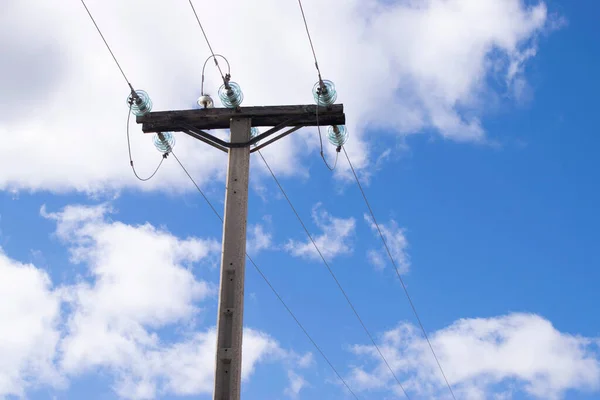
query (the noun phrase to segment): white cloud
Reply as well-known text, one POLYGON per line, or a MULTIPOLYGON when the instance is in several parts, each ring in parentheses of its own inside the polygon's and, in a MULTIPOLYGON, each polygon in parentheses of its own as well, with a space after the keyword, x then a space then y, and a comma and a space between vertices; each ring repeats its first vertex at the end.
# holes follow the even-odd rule
POLYGON ((367 251, 367 257, 370 263, 378 270, 382 270, 385 266, 386 261, 385 260, 381 253, 381 252, 372 249, 367 251))
MULTIPOLYGON (((167 380, 166 389, 173 393, 180 395, 188 395, 200 393, 212 394, 214 378, 214 357, 216 342, 216 331, 212 329, 207 332, 198 334, 192 339, 154 354, 159 365, 160 377, 167 380)), ((242 369, 242 381, 248 381, 258 362, 278 361, 290 366, 303 367, 303 363, 312 358, 312 354, 308 353, 304 356, 299 356, 295 353, 281 348, 279 343, 267 334, 247 327, 244 331, 242 369)), ((293 387, 298 392, 308 383, 291 370, 287 370, 293 387), (302 384, 298 384, 298 380, 302 380, 302 384)))
MULTIPOLYGON (((331 260, 336 257, 342 255, 349 254, 353 251, 349 243, 355 231, 355 222, 354 218, 343 219, 334 217, 325 211, 320 209, 321 205, 317 204, 312 211, 312 216, 314 223, 324 232, 319 235, 311 234, 317 246, 326 260, 331 260)), ((291 254, 298 257, 302 257, 314 259, 321 259, 310 238, 305 242, 289 240, 285 247, 291 254)))
MULTIPOLYGON (((126 398, 151 398, 160 397, 157 392, 157 382, 164 381, 164 386, 158 390, 161 393, 171 393, 177 395, 187 395, 208 394, 212 393, 214 378, 214 357, 216 345, 216 332, 214 328, 204 332, 199 332, 187 340, 168 346, 155 347, 147 349, 141 354, 137 354, 139 362, 132 363, 130 373, 123 375, 117 385, 117 390, 120 395, 126 398), (152 395, 142 396, 138 394, 145 391, 152 395)), ((242 372, 242 379, 246 382, 254 371, 257 363, 268 359, 278 360, 283 352, 277 341, 265 334, 252 329, 244 329, 242 372)))
MULTIPOLYGON (((524 83, 523 62, 530 61, 536 48, 534 38, 548 26, 547 8, 543 2, 528 7, 523 0, 440 0, 384 2, 376 0, 306 0, 304 5, 324 76, 335 81, 345 109, 351 138, 347 148, 357 168, 369 165, 366 128, 373 127, 405 134, 432 127, 445 137, 456 140, 481 140, 485 134, 481 120, 488 100, 499 93, 488 82, 493 74, 513 82, 524 83)), ((142 184, 133 178, 128 163, 125 141, 125 127, 127 87, 80 3, 54 6, 40 0, 9 1, 0 17, 0 80, 2 105, 0 135, 11 138, 0 147, 0 188, 63 191, 74 190, 87 191, 132 187, 154 190, 193 189, 176 164, 170 158, 154 180, 142 184)), ((214 49, 230 58, 234 80, 242 85, 247 105, 313 103, 311 91, 316 75, 297 4, 275 0, 219 4, 205 0, 195 2, 214 49)), ((156 109, 191 108, 199 94, 201 65, 209 53, 187 3, 136 0, 125 3, 88 0, 88 5, 133 85, 150 93, 156 109), (139 9, 144 9, 144 18, 139 18, 139 9)), ((226 155, 178 133, 176 151, 201 184, 224 178, 226 155)), ((288 137, 264 151, 280 174, 307 174, 301 157, 318 147, 314 130, 288 137)), ((160 160, 149 137, 132 128, 133 157, 142 176, 160 160)), ((208 68, 207 89, 214 96, 219 82, 216 70, 208 68)))
POLYGON ((163 374, 169 375, 171 365, 161 361, 181 347, 198 342, 198 337, 176 345, 163 344, 155 330, 184 322, 190 322, 199 312, 198 302, 216 294, 214 285, 197 279, 187 266, 219 252, 219 242, 192 238, 181 240, 148 224, 135 226, 107 220, 108 207, 103 205, 98 207, 69 206, 59 213, 47 213, 42 207, 42 215, 57 222, 57 236, 68 245, 73 261, 87 265, 91 281, 83 280, 78 284, 64 288, 65 298, 71 310, 66 325, 66 332, 60 346, 60 366, 65 373, 76 375, 104 367, 114 372, 118 394, 128 398, 152 398, 156 396, 158 378, 163 374))
MULTIPOLYGON (((73 262, 81 264, 87 268, 76 284, 65 286, 55 293, 51 289, 48 277, 34 266, 20 268, 21 273, 37 276, 36 286, 21 295, 24 300, 20 302, 17 294, 7 293, 5 298, 14 299, 15 311, 8 315, 0 315, 3 326, 10 326, 12 321, 19 323, 17 311, 32 315, 23 322, 43 324, 43 328, 33 325, 29 333, 32 337, 24 346, 15 348, 22 360, 8 356, 6 373, 0 368, 0 383, 10 378, 9 372, 30 373, 46 382, 50 372, 57 370, 69 378, 104 370, 114 377, 114 389, 120 397, 131 399, 152 399, 166 394, 187 395, 212 393, 216 338, 215 327, 197 330, 195 318, 200 316, 202 300, 215 299, 216 285, 200 279, 192 272, 192 268, 221 251, 218 241, 193 238, 181 239, 148 224, 133 226, 109 219, 110 206, 66 206, 62 211, 51 213, 42 208, 41 215, 56 222, 56 236, 67 245, 73 262), (60 300, 56 293, 60 294, 68 312, 63 318, 64 324, 62 335, 52 327, 60 318, 60 300), (24 308, 30 303, 34 305, 41 302, 37 315, 24 308), (168 338, 163 335, 168 330, 175 332, 168 338), (24 372, 13 368, 23 363, 24 372), (30 367, 30 358, 37 363, 30 367), (38 343, 40 335, 45 343, 38 343)), ((245 328, 242 379, 248 379, 259 362, 270 360, 284 362, 298 357, 281 348, 276 340, 262 332, 245 328)), ((23 285, 15 285, 15 279, 0 282, 0 294, 4 294, 3 282, 23 290, 23 285)), ((24 384, 14 380, 8 383, 24 390, 24 384)))
POLYGON ((302 390, 310 385, 308 381, 301 375, 297 371, 297 369, 307 369, 313 365, 315 361, 314 358, 313 353, 309 352, 303 355, 299 355, 292 351, 288 351, 286 355, 288 367, 288 377, 289 385, 284 389, 284 394, 292 398, 297 398, 302 390))
POLYGON ((298 359, 298 367, 303 368, 307 368, 313 365, 314 361, 314 357, 312 352, 311 354, 310 352, 302 356, 298 359))
POLYGON ((273 245, 272 240, 272 233, 266 232, 264 226, 260 224, 256 224, 248 226, 249 233, 249 237, 247 241, 247 251, 251 254, 255 254, 261 251, 271 249, 273 245))
MULTIPOLYGON (((388 224, 379 224, 379 227, 394 260, 399 269, 400 273, 407 273, 410 267, 410 261, 407 253, 408 243, 404 230, 398 227, 396 221, 390 220, 388 224)), ((378 269, 382 270, 389 261, 389 256, 383 244, 382 248, 378 251, 372 249, 368 251, 367 256, 370 262, 378 269)), ((380 239, 379 232, 370 215, 364 213, 364 218, 371 228, 376 236, 379 241, 380 239)))
POLYGON ((59 328, 60 316, 60 295, 53 291, 51 282, 47 274, 29 264, 22 264, 7 257, 0 248, 0 394, 0 398, 11 396, 23 397, 27 389, 44 384, 59 387, 63 381, 54 364, 57 346, 60 338, 59 328))
MULTIPOLYGON (((213 387, 216 334, 214 326, 198 328, 198 321, 202 314, 202 304, 209 299, 216 300, 216 285, 201 279, 201 265, 221 251, 218 241, 193 238, 182 239, 148 224, 134 226, 111 220, 108 215, 112 212, 110 205, 89 206, 71 205, 58 212, 49 212, 42 206, 41 215, 56 222, 56 236, 70 251, 72 261, 85 267, 73 283, 55 289, 47 273, 33 265, 27 265, 11 260, 0 251, 0 396, 26 396, 29 389, 47 386, 63 388, 71 378, 103 371, 114 378, 113 388, 120 397, 130 399, 150 399, 172 394, 177 395, 211 394, 213 387)), ((260 362, 278 362, 287 370, 307 367, 312 361, 312 353, 301 355, 282 348, 274 338, 258 330, 244 328, 242 379, 248 380, 260 362)), ((300 391, 297 378, 292 389, 300 391)))
POLYGON ((285 394, 293 398, 296 398, 300 392, 307 384, 306 380, 300 375, 299 375, 292 370, 288 371, 289 387, 285 389, 285 394))
MULTIPOLYGON (((42 214, 57 220, 57 233, 69 246, 73 261, 88 265, 94 281, 92 285, 83 283, 73 288, 73 300, 87 318, 97 317, 103 321, 113 321, 120 318, 133 319, 143 324, 158 325, 176 321, 191 315, 195 312, 194 301, 202 300, 215 291, 207 282, 196 280, 191 270, 185 268, 183 264, 197 262, 219 251, 219 244, 215 240, 179 239, 167 232, 161 231, 148 224, 135 227, 118 222, 105 222, 103 213, 108 209, 104 206, 96 207, 68 206, 61 213, 49 214, 42 209, 42 214)), ((81 321, 82 328, 89 325, 81 321)))
MULTIPOLYGON (((537 315, 527 314, 511 314, 502 317, 459 320, 450 326, 430 335, 430 339, 448 379, 458 396, 467 400, 481 400, 489 398, 511 398, 511 392, 521 391, 540 399, 563 399, 567 390, 596 391, 600 389, 600 357, 597 340, 563 333, 555 329, 550 322, 537 315)), ((425 397, 446 398, 447 389, 427 344, 416 327, 401 323, 398 327, 383 334, 380 347, 407 390, 425 397)), ((376 361, 377 365, 373 367, 366 366, 354 367, 350 378, 354 385, 363 390, 382 390, 391 384, 390 374, 386 367, 379 362, 379 356, 372 346, 357 345, 353 349, 354 353, 363 357, 364 361, 376 361)))

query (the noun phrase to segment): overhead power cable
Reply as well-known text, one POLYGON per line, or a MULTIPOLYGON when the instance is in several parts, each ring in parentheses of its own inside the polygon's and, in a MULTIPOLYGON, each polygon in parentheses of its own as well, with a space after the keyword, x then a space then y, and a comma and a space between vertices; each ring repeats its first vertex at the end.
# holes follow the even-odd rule
MULTIPOLYGON (((401 276, 380 228, 376 220, 365 193, 344 147, 344 152, 349 163, 362 194, 371 214, 373 220, 384 244, 387 252, 396 270, 396 272, 419 324, 442 375, 451 394, 453 399, 456 400, 456 398, 430 341, 428 337, 414 305, 401 276)), ((302 3, 302 0, 298 0, 299 5, 307 35, 309 41, 319 78, 320 88, 321 90, 324 86, 316 54, 302 3)), ((337 164, 339 151, 343 146, 342 142, 336 150, 336 157, 334 167, 330 166, 324 156, 323 149, 323 142, 321 132, 319 127, 319 133, 321 152, 321 156, 328 169, 333 170, 337 164)), ((317 247, 309 232, 301 221, 303 226, 316 248, 317 247)), ((325 263, 325 259, 317 248, 317 250, 325 263)), ((316 117, 318 126, 318 106, 316 117)), ((293 207, 288 198, 288 201, 293 210, 293 207)), ((318 92, 319 98, 322 93, 318 92)), ((283 188, 278 184, 280 187, 283 193, 283 188)), ((299 220, 301 218, 296 214, 299 220)))
POLYGON ((319 137, 320 145, 320 154, 323 161, 327 168, 332 172, 336 167, 339 155, 337 152, 333 166, 328 163, 324 154, 323 142, 322 133, 318 121, 319 117, 318 112, 318 107, 322 104, 320 99, 322 95, 326 93, 327 88, 322 78, 322 77, 316 53, 310 32, 307 21, 306 16, 303 5, 301 0, 298 0, 298 4, 300 9, 306 32, 312 53, 316 70, 317 70, 319 87, 317 91, 319 98, 316 111, 317 127, 319 137))
POLYGON ((126 130, 127 142, 129 158, 130 165, 135 176, 138 180, 143 181, 147 181, 153 178, 156 174, 162 165, 168 154, 169 153, 164 153, 159 163, 152 174, 146 178, 141 178, 136 171, 132 157, 131 145, 130 140, 130 123, 131 109, 131 105, 130 105, 128 113, 126 130))
MULTIPOLYGON (((315 348, 327 363, 346 388, 356 400, 358 400, 358 397, 346 381, 337 370, 332 363, 295 315, 256 263, 246 251, 246 256, 250 262, 280 302, 315 348)), ((224 222, 222 217, 205 194, 173 151, 171 153, 197 190, 220 221, 224 222)))
POLYGON ((260 156, 293 212, 296 216, 302 227, 306 233, 330 274, 334 280, 365 332, 397 383, 402 390, 407 399, 411 399, 385 357, 354 306, 349 297, 326 260, 302 219, 285 191, 268 163, 260 151, 258 151, 260 156))
POLYGON ((309 28, 307 23, 306 16, 304 10, 303 5, 301 0, 298 0, 298 2, 302 16, 307 35, 309 41, 313 56, 315 64, 316 69, 318 73, 319 81, 322 81, 321 74, 316 54, 312 39, 309 28))
POLYGON ((454 393, 438 358, 436 354, 419 315, 402 277, 398 266, 393 256, 375 216, 372 208, 352 163, 345 148, 343 148, 344 153, 366 205, 386 250, 388 256, 395 269, 395 271, 410 305, 433 356, 448 388, 453 399, 456 400, 454 393))
POLYGON ((145 106, 149 105, 143 102, 138 93, 134 89, 127 77, 125 73, 99 27, 84 0, 80 0, 82 4, 109 52, 131 91, 129 103, 126 132, 129 158, 129 163, 136 178, 141 181, 147 181, 154 177, 160 168, 167 155, 166 153, 162 156, 158 165, 152 174, 146 178, 141 178, 135 168, 132 157, 129 128, 131 111, 134 105, 139 108, 140 105, 145 106))
POLYGON ((212 55, 213 61, 214 59, 215 64, 219 71, 224 82, 225 83, 227 83, 227 80, 219 64, 215 54, 209 40, 207 35, 202 24, 194 6, 192 2, 192 0, 188 0, 195 17, 203 35, 206 42, 212 55))
POLYGON ((87 6, 84 0, 80 0, 83 5, 99 34, 111 55, 116 64, 128 85, 131 86, 130 82, 127 77, 114 54, 105 38, 95 20, 87 6))
POLYGON ((126 82, 130 89, 132 94, 135 94, 135 91, 132 85, 128 79, 124 71, 104 36, 101 31, 94 18, 87 6, 84 0, 81 0, 81 2, 99 34, 112 57, 126 82))
POLYGON ((325 157, 324 153, 323 140, 320 128, 319 121, 319 108, 317 105, 316 110, 316 119, 317 127, 319 135, 320 147, 320 154, 322 159, 326 166, 330 171, 334 171, 337 165, 339 156, 339 151, 340 150, 336 151, 336 154, 333 166, 330 166, 328 162, 325 157))

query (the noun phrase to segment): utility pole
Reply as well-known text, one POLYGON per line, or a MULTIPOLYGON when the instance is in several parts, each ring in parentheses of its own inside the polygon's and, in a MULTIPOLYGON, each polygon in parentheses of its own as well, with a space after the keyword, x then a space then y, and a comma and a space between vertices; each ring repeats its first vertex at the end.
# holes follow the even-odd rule
POLYGON ((214 393, 213 400, 239 400, 241 391, 242 344, 247 218, 249 171, 250 154, 304 127, 322 125, 345 125, 345 117, 342 104, 334 104, 327 107, 311 105, 223 108, 211 108, 175 111, 152 112, 136 118, 137 123, 141 123, 143 133, 183 132, 229 155, 226 191, 220 281, 219 303, 217 321, 217 342, 214 393), (229 142, 219 139, 204 130, 230 128, 231 137, 229 142), (255 137, 251 137, 251 127, 267 126, 272 128, 255 137))

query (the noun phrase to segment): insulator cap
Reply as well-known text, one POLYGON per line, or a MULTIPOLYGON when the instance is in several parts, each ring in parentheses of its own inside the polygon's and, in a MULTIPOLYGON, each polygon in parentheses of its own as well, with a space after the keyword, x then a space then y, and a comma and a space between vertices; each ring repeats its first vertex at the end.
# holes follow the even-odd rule
POLYGON ((214 108, 214 102, 211 96, 207 94, 204 94, 198 98, 197 103, 200 107, 205 109, 208 108, 214 108))
POLYGON ((322 106, 329 106, 334 104, 337 98, 337 94, 334 83, 328 80, 323 80, 316 83, 313 88, 313 95, 317 105, 322 106))
POLYGON ((137 98, 130 93, 127 99, 127 103, 130 107, 133 114, 137 116, 143 116, 152 111, 152 102, 149 96, 145 91, 141 90, 136 90, 137 98))
POLYGON ((328 127, 328 139, 333 145, 337 147, 342 146, 347 142, 348 138, 348 133, 344 125, 336 125, 328 127))
POLYGON ((158 133, 154 135, 153 141, 156 148, 159 152, 163 153, 170 153, 175 144, 175 139, 174 135, 170 132, 161 132, 163 133, 158 133))
POLYGON ((222 103, 225 107, 230 108, 237 108, 242 104, 243 100, 243 94, 240 87, 237 83, 233 82, 229 82, 227 86, 225 84, 220 87, 218 92, 222 103))

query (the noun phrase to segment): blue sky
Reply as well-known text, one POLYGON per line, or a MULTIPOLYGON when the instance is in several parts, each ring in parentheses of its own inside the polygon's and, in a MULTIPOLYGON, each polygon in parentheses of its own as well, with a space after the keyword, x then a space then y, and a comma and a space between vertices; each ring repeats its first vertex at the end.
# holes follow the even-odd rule
MULTIPOLYGON (((432 0, 415 2, 337 1, 304 1, 323 74, 337 84, 351 135, 346 147, 403 272, 403 278, 458 399, 595 399, 600 393, 600 322, 596 316, 600 271, 597 238, 600 169, 596 158, 599 143, 594 122, 600 82, 592 77, 600 65, 595 18, 600 12, 597 2, 432 0)), ((172 157, 151 182, 136 182, 128 165, 125 132, 127 87, 79 2, 53 9, 36 0, 9 3, 0 21, 0 49, 10 62, 0 62, 3 104, 14 104, 0 112, 0 133, 7 139, 0 153, 0 398, 63 399, 146 399, 211 398, 221 230, 220 223, 172 157)), ((367 216, 368 211, 342 154, 333 174, 319 158, 317 132, 306 128, 265 151, 265 155, 356 308, 412 399, 447 399, 449 395, 395 273, 367 216)), ((269 280, 360 399, 403 399, 402 394, 321 261, 314 256, 305 233, 258 157, 253 157, 248 220, 248 249, 269 280)), ((245 105, 309 103, 316 75, 296 2, 261 0, 250 6, 218 6, 201 0, 195 2, 216 51, 227 55, 246 96, 245 105), (232 20, 226 31, 219 16, 224 11, 232 20), (259 11, 268 7, 273 18, 259 11)), ((141 18, 139 4, 91 1, 87 3, 133 84, 151 94, 156 110, 192 107, 199 92, 201 62, 209 55, 186 1, 171 7, 147 1, 141 18)), ((347 399, 352 398, 251 265, 246 265, 244 399, 347 399)), ((220 212, 223 208, 226 155, 177 134, 176 152, 220 212)), ((160 160, 148 136, 131 123, 135 165, 143 176, 160 160)), ((217 71, 208 70, 207 87, 213 94, 218 86, 217 71)), ((327 143, 327 157, 333 157, 333 147, 327 143)))

